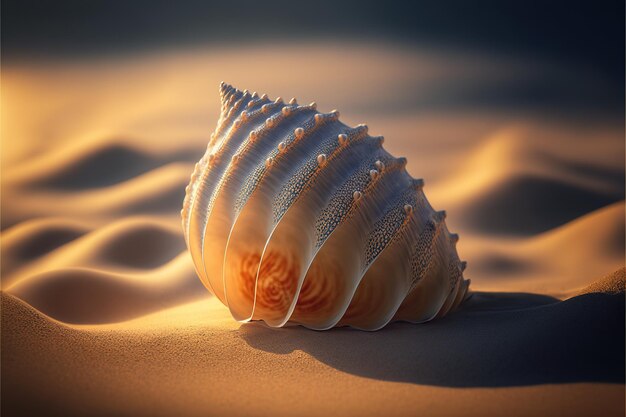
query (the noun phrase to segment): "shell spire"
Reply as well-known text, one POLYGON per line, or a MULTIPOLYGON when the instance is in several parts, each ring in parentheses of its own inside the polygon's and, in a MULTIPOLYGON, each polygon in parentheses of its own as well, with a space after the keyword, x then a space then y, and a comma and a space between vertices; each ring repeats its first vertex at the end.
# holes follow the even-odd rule
POLYGON ((241 321, 262 320, 274 328, 293 322, 319 331, 340 325, 375 331, 396 320, 423 322, 448 314, 467 298, 469 281, 462 277, 467 264, 459 259, 456 250, 457 235, 448 231, 445 222, 446 212, 433 210, 423 192, 424 180, 412 178, 406 171, 407 158, 395 158, 383 149, 383 136, 371 137, 365 124, 350 128, 339 120, 339 111, 320 112, 315 102, 300 106, 294 98, 288 101, 239 90, 224 82, 220 84, 221 115, 206 152, 194 169, 181 212, 185 239, 198 275, 207 288, 229 308, 234 318, 241 321))

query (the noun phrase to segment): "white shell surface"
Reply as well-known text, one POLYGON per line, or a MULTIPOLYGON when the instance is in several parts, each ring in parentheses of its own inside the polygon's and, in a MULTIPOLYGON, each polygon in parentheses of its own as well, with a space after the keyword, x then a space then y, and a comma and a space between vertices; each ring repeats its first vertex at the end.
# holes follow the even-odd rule
POLYGON ((370 137, 366 126, 351 127, 339 122, 339 112, 319 113, 314 102, 305 107, 250 94, 221 83, 222 112, 205 154, 193 171, 181 213, 186 242, 198 275, 207 288, 229 308, 234 318, 241 321, 262 320, 274 328, 293 323, 319 330, 345 325, 366 330, 380 329, 392 321, 424 322, 444 315, 458 306, 467 297, 469 281, 463 279, 464 262, 459 261, 455 247, 458 236, 449 233, 445 224, 445 212, 435 212, 422 192, 423 181, 414 179, 405 171, 406 159, 393 157, 382 148, 383 137, 370 137))

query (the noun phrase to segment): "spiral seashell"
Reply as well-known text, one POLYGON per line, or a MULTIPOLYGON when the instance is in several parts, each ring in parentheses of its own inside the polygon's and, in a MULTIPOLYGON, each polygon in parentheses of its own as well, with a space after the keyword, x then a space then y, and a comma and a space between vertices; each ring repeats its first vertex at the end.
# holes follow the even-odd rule
POLYGON ((227 307, 238 321, 263 320, 272 328, 292 323, 319 330, 345 325, 367 330, 376 330, 393 321, 425 322, 449 313, 467 297, 469 280, 463 279, 464 262, 459 261, 455 247, 459 236, 449 233, 445 224, 445 212, 434 212, 422 191, 423 181, 414 179, 405 171, 406 159, 393 157, 382 148, 383 137, 371 137, 365 124, 352 128, 340 122, 338 112, 319 113, 315 104, 300 106, 294 98, 287 103, 239 90, 223 82, 220 87, 222 111, 206 152, 192 174, 181 213, 185 239, 198 275, 207 288, 227 307))

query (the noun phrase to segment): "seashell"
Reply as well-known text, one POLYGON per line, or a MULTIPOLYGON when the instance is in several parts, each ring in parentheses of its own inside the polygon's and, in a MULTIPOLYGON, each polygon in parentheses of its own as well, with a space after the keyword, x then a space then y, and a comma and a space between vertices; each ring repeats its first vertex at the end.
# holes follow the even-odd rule
POLYGON ((228 307, 234 318, 240 321, 262 320, 274 328, 293 323, 319 330, 345 325, 367 330, 380 329, 391 321, 425 322, 449 313, 467 297, 469 281, 462 278, 466 263, 460 261, 455 248, 459 235, 449 233, 445 223, 445 212, 434 212, 422 190, 424 181, 411 178, 405 169, 407 159, 394 157, 382 148, 383 137, 371 137, 365 124, 353 128, 339 122, 339 112, 319 113, 315 102, 301 107, 294 99, 285 104, 280 98, 272 102, 266 95, 250 94, 221 83, 222 112, 206 153, 194 169, 181 212, 185 239, 198 275, 207 288, 228 307))

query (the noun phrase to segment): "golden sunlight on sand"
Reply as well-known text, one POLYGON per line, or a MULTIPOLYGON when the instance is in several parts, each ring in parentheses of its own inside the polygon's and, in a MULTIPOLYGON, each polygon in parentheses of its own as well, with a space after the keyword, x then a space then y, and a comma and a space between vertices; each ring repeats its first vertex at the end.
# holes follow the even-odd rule
POLYGON ((134 57, 2 66, 2 142, 2 327, 3 409, 36 416, 42 410, 63 415, 99 414, 106 415, 247 415, 258 409, 270 415, 379 414, 478 415, 492 414, 523 415, 623 415, 624 391, 617 373, 615 335, 596 327, 598 322, 623 330, 623 270, 581 295, 581 290, 624 266, 623 125, 591 120, 564 120, 501 107, 466 110, 451 105, 427 106, 434 97, 446 95, 452 79, 479 86, 545 74, 559 75, 559 69, 499 58, 374 45, 310 43, 159 53, 134 57), (368 123, 372 134, 385 134, 385 147, 394 155, 407 157, 409 173, 426 181, 426 193, 434 208, 447 210, 450 229, 460 234, 459 254, 470 262, 466 272, 475 294, 465 308, 442 321, 422 326, 395 324, 375 334, 339 328, 326 334, 293 327, 275 331, 256 323, 241 325, 199 282, 185 246, 178 214, 193 165, 201 157, 219 114, 218 84, 224 78, 235 86, 308 102, 315 100, 324 112, 338 107, 346 124, 368 123), (610 296, 608 288, 621 288, 621 296, 610 296), (606 347, 607 355, 598 355, 593 345, 606 347))

